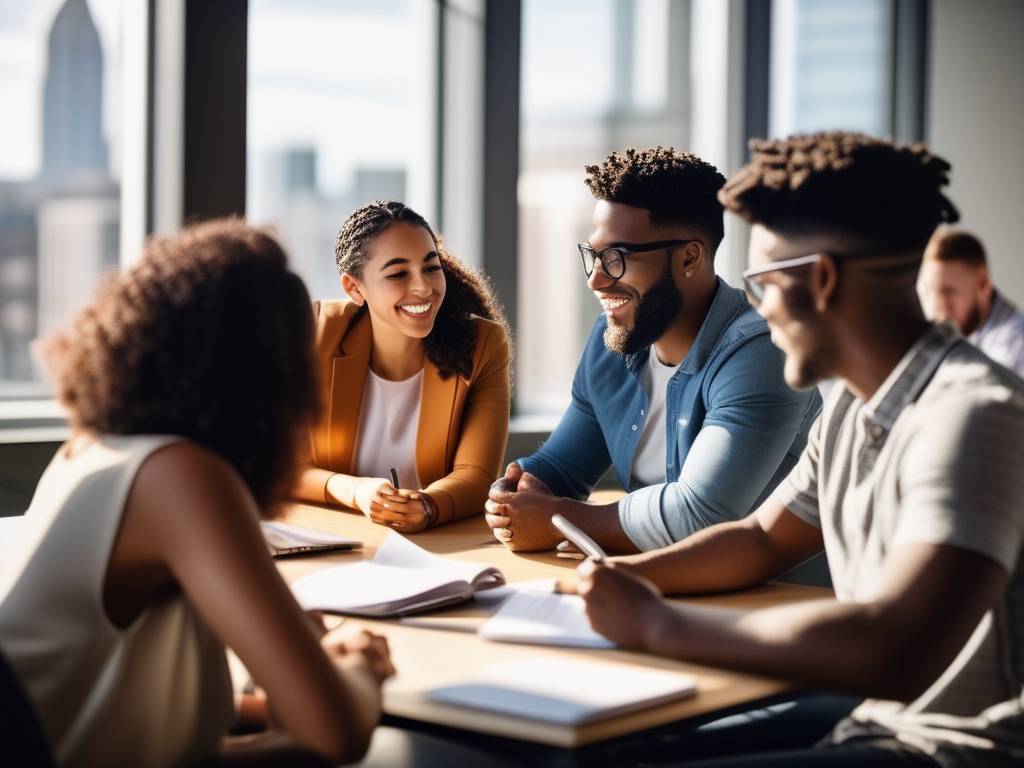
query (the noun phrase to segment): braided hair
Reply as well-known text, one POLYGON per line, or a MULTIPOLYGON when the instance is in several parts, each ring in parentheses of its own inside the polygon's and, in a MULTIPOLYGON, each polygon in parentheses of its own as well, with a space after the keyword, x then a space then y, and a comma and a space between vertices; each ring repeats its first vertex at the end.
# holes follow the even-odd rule
POLYGON ((397 222, 421 227, 429 233, 435 244, 446 281, 446 293, 431 331, 424 341, 424 354, 438 370, 441 377, 446 379, 456 373, 467 378, 472 374, 473 353, 476 343, 476 329, 471 316, 477 316, 501 324, 509 337, 508 323, 487 279, 464 264, 446 250, 441 239, 421 215, 401 202, 377 200, 366 204, 355 210, 345 221, 336 238, 335 255, 338 273, 360 277, 369 257, 370 247, 377 236, 397 222))
POLYGON ((44 341, 43 352, 54 379, 57 396, 68 411, 72 428, 110 435, 165 434, 181 435, 221 455, 237 470, 266 515, 273 503, 287 497, 306 430, 319 414, 309 296, 300 278, 288 269, 285 253, 272 235, 234 218, 193 225, 172 237, 149 239, 140 258, 128 269, 106 281, 93 303, 79 313, 70 325, 44 341))
POLYGON ((897 146, 890 141, 856 133, 834 131, 795 136, 784 139, 750 140, 751 160, 718 193, 723 205, 746 220, 786 234, 826 233, 843 235, 873 250, 922 250, 938 224, 957 221, 960 214, 941 189, 949 182, 950 163, 930 153, 925 145, 897 146))

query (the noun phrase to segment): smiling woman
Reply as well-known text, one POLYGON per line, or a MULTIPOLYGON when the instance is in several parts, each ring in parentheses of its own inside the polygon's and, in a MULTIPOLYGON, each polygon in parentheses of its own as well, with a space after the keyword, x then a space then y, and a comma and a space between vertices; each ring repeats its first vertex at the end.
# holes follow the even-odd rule
POLYGON ((341 228, 336 243, 336 262, 347 299, 315 302, 321 390, 326 400, 323 419, 312 429, 309 462, 295 489, 300 499, 358 509, 376 522, 407 534, 481 511, 490 484, 497 475, 504 452, 509 416, 509 345, 505 319, 486 281, 449 254, 426 221, 417 213, 400 202, 374 201, 354 211, 341 228), (395 469, 398 483, 384 479, 395 469))

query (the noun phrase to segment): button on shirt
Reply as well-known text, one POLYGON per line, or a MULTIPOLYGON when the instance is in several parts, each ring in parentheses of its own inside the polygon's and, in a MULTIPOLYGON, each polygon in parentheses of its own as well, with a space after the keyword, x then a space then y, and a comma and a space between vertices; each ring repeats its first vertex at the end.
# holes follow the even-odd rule
POLYGON ((547 442, 535 454, 518 460, 525 470, 539 477, 555 495, 584 499, 611 465, 623 487, 630 491, 619 503, 619 521, 625 533, 640 551, 664 547, 710 525, 745 517, 788 473, 804 448, 807 431, 821 407, 817 390, 796 392, 783 379, 784 355, 771 343, 766 323, 748 303, 744 294, 718 279, 714 298, 693 345, 666 387, 664 422, 666 445, 664 478, 672 480, 642 487, 633 479, 632 470, 650 402, 643 385, 643 373, 650 355, 649 347, 625 358, 607 349, 602 338, 608 321, 602 314, 594 325, 573 380, 571 404, 547 442))
MULTIPOLYGON (((880 593, 887 557, 904 544, 921 543, 958 547, 986 556, 1002 566, 1010 576, 1006 588, 952 664, 921 698, 909 704, 868 699, 837 727, 830 738, 836 743, 867 734, 892 735, 933 755, 943 767, 1024 765, 1024 569, 1019 568, 1024 530, 1024 382, 967 343, 951 325, 933 325, 909 351, 872 398, 865 403, 840 384, 833 389, 797 466, 775 493, 775 498, 801 519, 821 529, 836 596, 842 602, 870 602, 880 593)), ((955 596, 951 596, 950 610, 956 610, 955 596)))
POLYGON ((632 470, 632 482, 637 488, 666 482, 665 468, 667 463, 666 456, 667 447, 665 418, 666 393, 669 382, 678 369, 679 365, 666 365, 658 359, 654 346, 652 345, 643 376, 644 389, 650 404, 649 409, 641 409, 640 415, 643 420, 642 433, 635 455, 632 470))

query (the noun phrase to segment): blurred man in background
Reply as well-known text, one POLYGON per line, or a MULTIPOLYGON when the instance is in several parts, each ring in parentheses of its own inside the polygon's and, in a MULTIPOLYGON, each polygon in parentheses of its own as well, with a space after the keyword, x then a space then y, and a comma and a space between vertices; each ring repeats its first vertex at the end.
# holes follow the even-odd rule
POLYGON ((1024 377, 1024 314, 995 289, 990 279, 984 247, 976 237, 961 229, 941 226, 934 234, 926 249, 918 283, 918 289, 924 309, 929 318, 952 321, 969 340, 996 361, 1024 377))

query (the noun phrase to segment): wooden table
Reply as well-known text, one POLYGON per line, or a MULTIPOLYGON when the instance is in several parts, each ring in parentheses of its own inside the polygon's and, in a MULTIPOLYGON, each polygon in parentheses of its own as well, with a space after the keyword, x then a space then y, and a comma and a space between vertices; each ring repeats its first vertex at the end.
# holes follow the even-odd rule
MULTIPOLYGON (((396 620, 347 619, 387 636, 398 674, 385 685, 385 713, 432 724, 565 748, 574 748, 769 698, 793 688, 786 681, 733 672, 626 651, 557 648, 489 642, 467 632, 404 626, 396 620), (572 728, 440 704, 427 700, 425 693, 433 688, 458 682, 489 666, 538 657, 585 659, 664 670, 670 674, 686 673, 697 679, 698 693, 690 698, 572 728)), ((514 554, 494 538, 481 517, 475 517, 410 536, 417 545, 437 554, 494 565, 502 571, 508 582, 558 576, 574 568, 579 562, 549 553, 514 554)), ((363 551, 281 560, 279 566, 288 581, 317 568, 370 558, 389 531, 356 513, 297 503, 286 510, 286 521, 335 532, 363 541, 363 551)), ((742 609, 752 609, 830 596, 830 590, 785 584, 771 584, 737 593, 687 600, 693 602, 742 609)), ((487 610, 472 603, 430 616, 462 624, 486 620, 487 610)))

